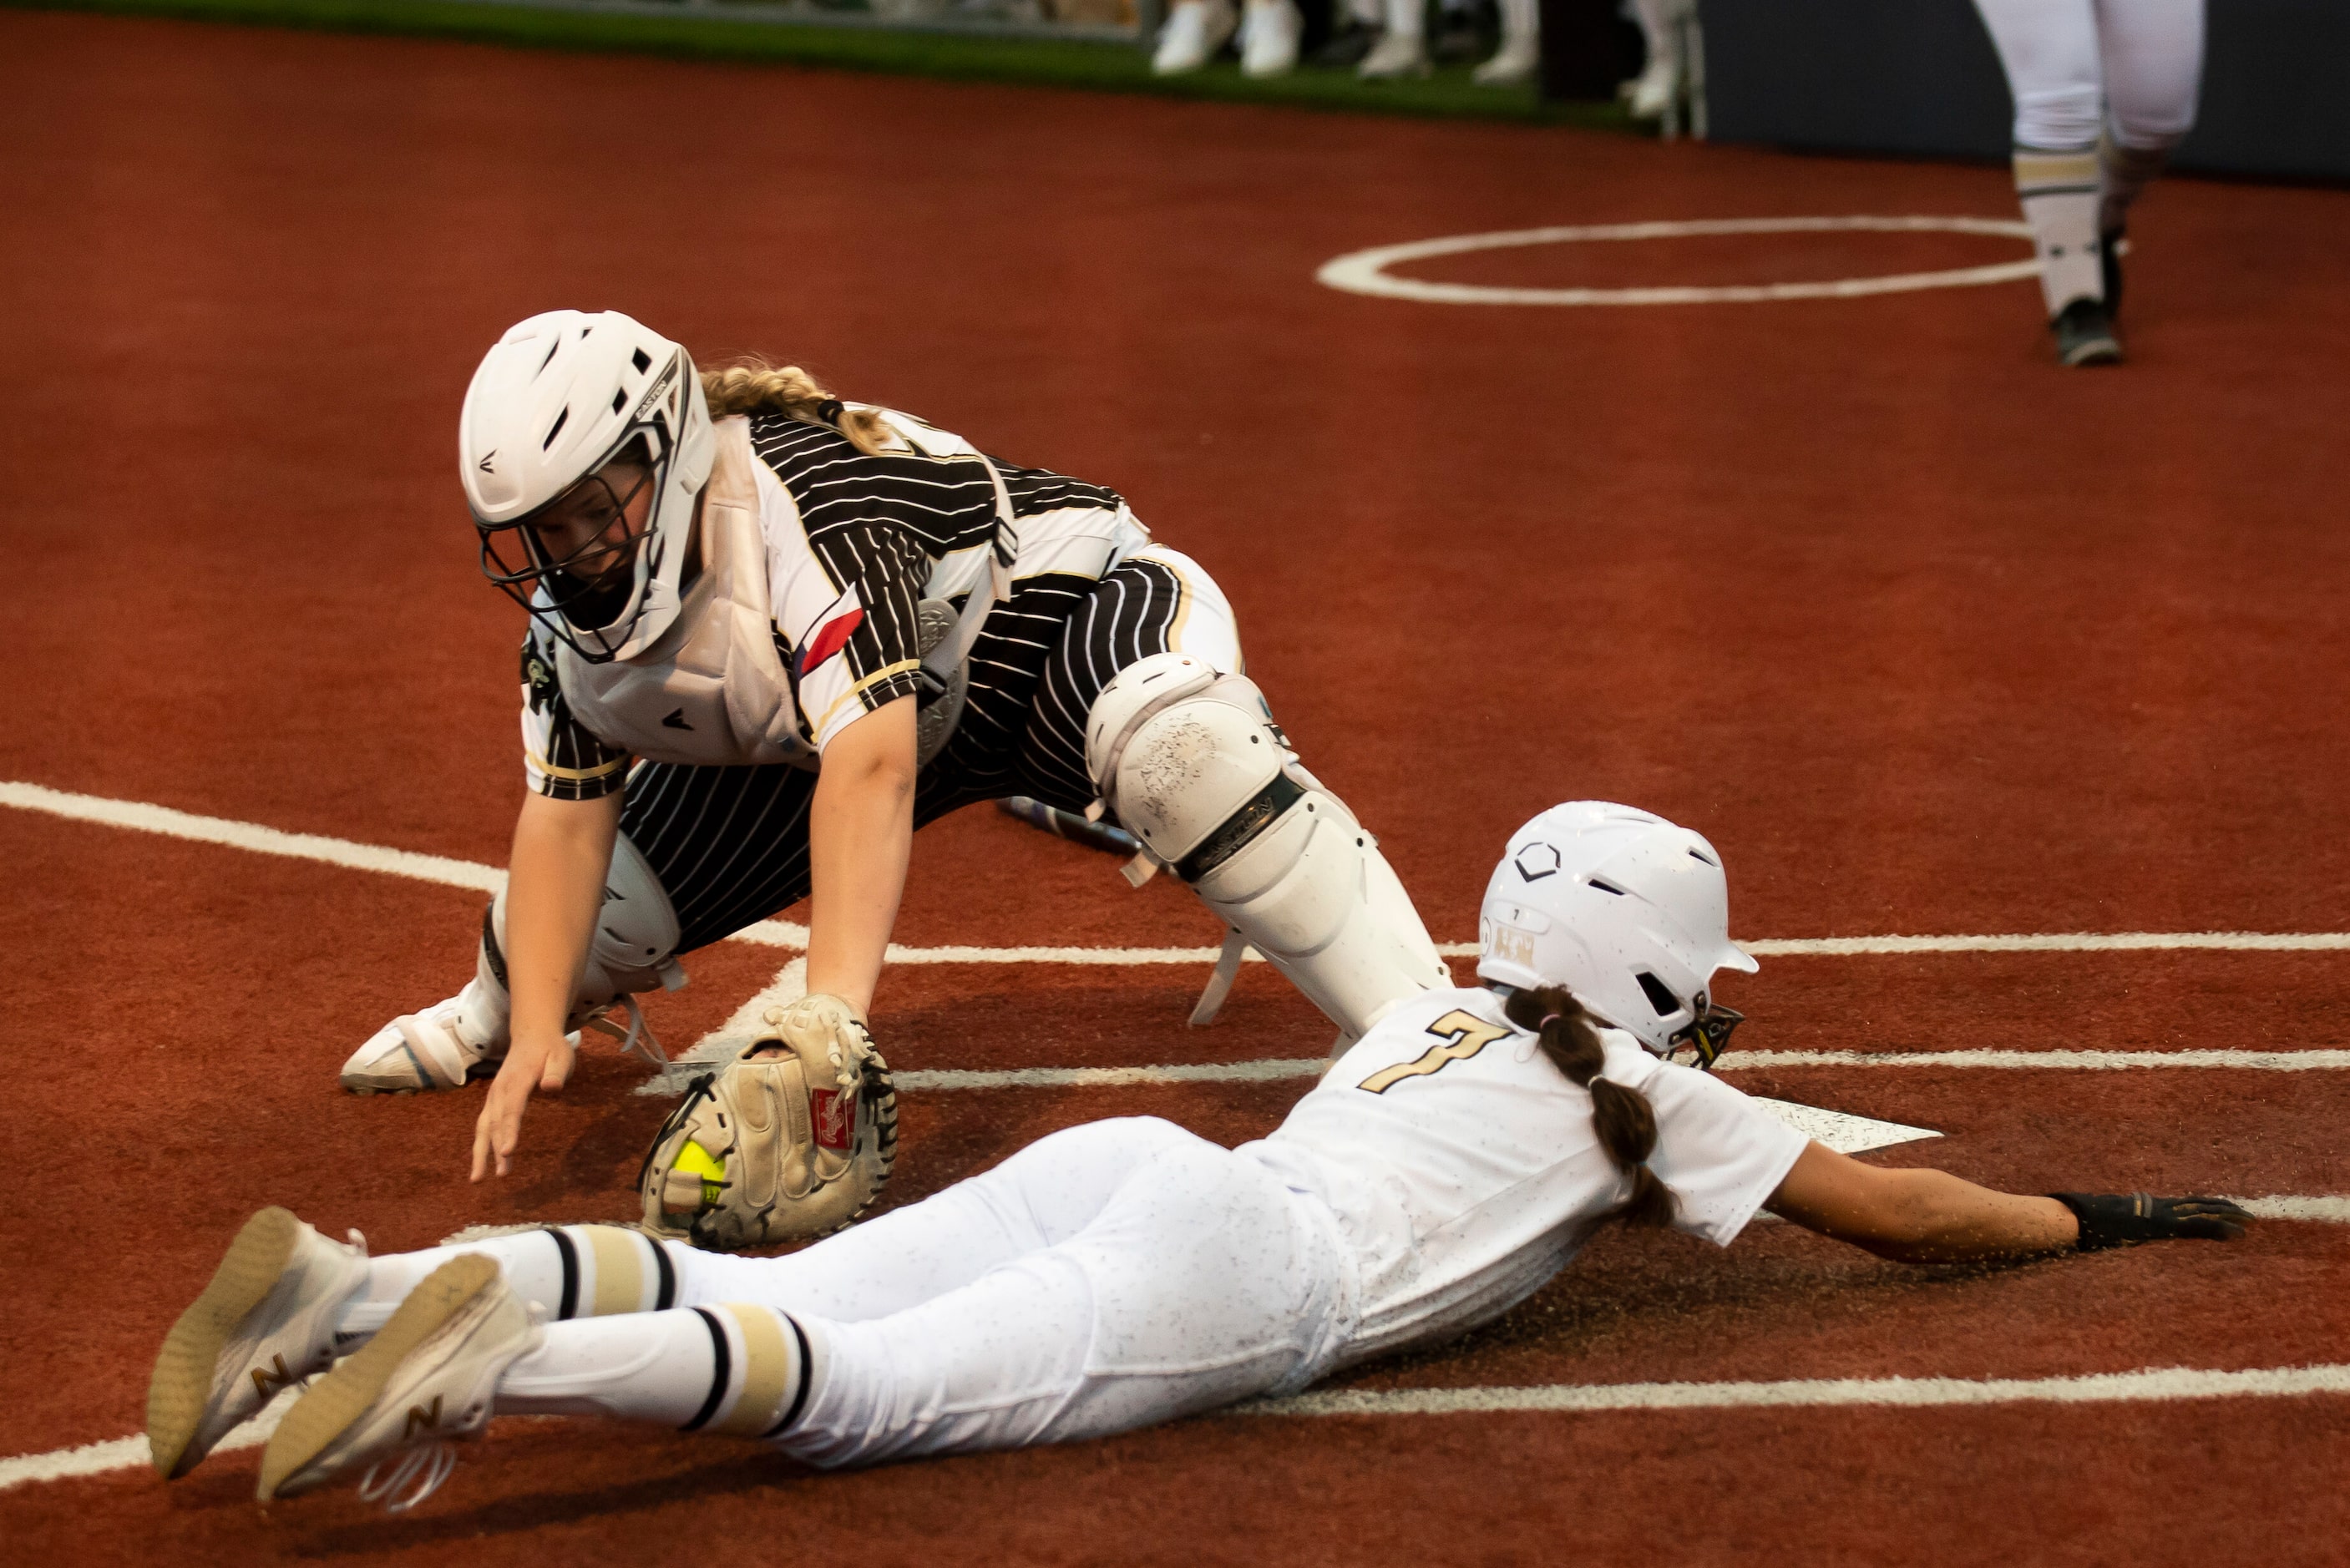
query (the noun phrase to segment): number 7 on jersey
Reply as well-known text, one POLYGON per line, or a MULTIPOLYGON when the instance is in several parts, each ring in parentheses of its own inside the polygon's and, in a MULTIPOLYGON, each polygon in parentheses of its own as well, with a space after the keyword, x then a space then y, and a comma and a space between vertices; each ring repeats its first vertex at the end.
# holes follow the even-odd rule
POLYGON ((1412 1062, 1385 1068, 1359 1083, 1358 1088, 1377 1095, 1408 1078, 1433 1074, 1453 1062, 1472 1058, 1487 1045, 1513 1033, 1509 1027, 1495 1025, 1459 1009, 1440 1016, 1426 1031, 1444 1041, 1412 1062))

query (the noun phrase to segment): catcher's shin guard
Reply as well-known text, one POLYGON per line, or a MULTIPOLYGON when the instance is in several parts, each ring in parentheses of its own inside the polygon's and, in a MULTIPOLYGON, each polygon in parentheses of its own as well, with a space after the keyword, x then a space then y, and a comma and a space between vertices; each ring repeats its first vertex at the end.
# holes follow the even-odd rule
MULTIPOLYGON (((666 1060, 647 1026, 634 993, 682 987, 687 978, 673 956, 681 930, 668 896, 640 852, 623 834, 616 838, 598 920, 568 1021, 574 1031, 590 1027, 621 1041, 622 1049, 657 1065, 666 1060), (626 1013, 626 1026, 605 1018, 616 1006, 626 1013)), ((341 1082, 353 1094, 403 1093, 461 1086, 473 1072, 503 1061, 510 1040, 510 1009, 504 958, 505 894, 501 890, 484 914, 474 977, 456 996, 428 1009, 393 1020, 352 1054, 342 1068, 341 1082)))
POLYGON ((1408 896, 1370 835, 1338 799, 1299 764, 1253 681, 1217 671, 1195 657, 1169 652, 1146 659, 1120 672, 1096 701, 1087 726, 1087 762, 1101 799, 1157 863, 1170 867, 1225 923, 1231 935, 1192 1023, 1212 1020, 1248 947, 1262 952, 1338 1026, 1344 1041, 1357 1039, 1394 1005, 1418 993, 1453 982, 1408 896))

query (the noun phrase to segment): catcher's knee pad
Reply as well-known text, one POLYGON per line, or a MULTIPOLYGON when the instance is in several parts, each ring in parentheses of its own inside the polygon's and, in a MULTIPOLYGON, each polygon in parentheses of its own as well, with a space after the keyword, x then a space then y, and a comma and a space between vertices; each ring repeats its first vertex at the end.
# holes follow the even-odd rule
MULTIPOLYGON (((621 1040, 625 1048, 657 1063, 666 1060, 645 1025, 633 994, 658 989, 681 990, 687 980, 674 955, 681 931, 671 900, 647 860, 624 833, 616 836, 598 914, 568 1019, 572 1028, 593 1027, 621 1040), (603 1014, 618 1005, 629 1015, 626 1030, 602 1023, 603 1014)), ((484 915, 476 982, 502 1011, 506 1006, 507 986, 504 958, 506 892, 500 890, 484 915)))
POLYGON ((1089 716, 1087 760, 1103 801, 1153 857, 1191 886, 1234 933, 1193 1022, 1206 1023, 1221 1003, 1245 945, 1260 950, 1349 1037, 1357 1039, 1393 1005, 1423 991, 1453 982, 1408 896, 1370 835, 1338 799, 1296 762, 1253 681, 1216 671, 1194 657, 1164 653, 1132 665, 1106 687, 1089 716))

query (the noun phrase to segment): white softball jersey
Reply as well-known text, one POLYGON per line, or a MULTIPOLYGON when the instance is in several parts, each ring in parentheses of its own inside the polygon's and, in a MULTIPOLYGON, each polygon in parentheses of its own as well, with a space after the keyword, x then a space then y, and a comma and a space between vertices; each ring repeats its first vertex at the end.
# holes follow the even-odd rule
MULTIPOLYGON (((1271 1137, 1240 1149, 1334 1212, 1354 1258, 1358 1319, 1340 1362, 1357 1361, 1413 1342, 1451 1337, 1503 1313, 1555 1276, 1631 1189, 1596 1137, 1588 1090, 1575 1086, 1502 1011, 1502 997, 1483 988, 1432 992, 1399 1008, 1339 1059, 1271 1137)), ((1605 1076, 1647 1096, 1659 1128, 1650 1168, 1678 1198, 1677 1228, 1726 1247, 1779 1185, 1808 1141, 1726 1084, 1696 1070, 1657 1059, 1621 1031, 1604 1030, 1605 1076)))
MULTIPOLYGON (((807 1338, 814 1373, 804 1415, 774 1442, 821 1466, 1084 1439, 1307 1386, 1334 1369, 1409 1344, 1450 1338, 1507 1310, 1556 1274, 1629 1190, 1593 1134, 1589 1098, 1501 1015, 1499 997, 1482 990, 1451 990, 1408 1003, 1343 1056, 1272 1137, 1231 1151, 1155 1117, 1095 1122, 1050 1134, 984 1173, 783 1258, 730 1258, 670 1243, 680 1309, 743 1302, 784 1312, 807 1338)), ((1680 1228, 1726 1246, 1775 1189, 1807 1141, 1723 1083, 1650 1056, 1623 1033, 1607 1032, 1607 1075, 1648 1095, 1660 1129, 1651 1168, 1679 1195, 1680 1228)))

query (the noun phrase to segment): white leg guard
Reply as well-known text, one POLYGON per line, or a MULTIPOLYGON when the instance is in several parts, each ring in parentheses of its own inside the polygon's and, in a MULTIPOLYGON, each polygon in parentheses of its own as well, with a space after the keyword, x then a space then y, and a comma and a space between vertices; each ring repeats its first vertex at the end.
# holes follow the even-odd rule
POLYGON ((1087 763, 1104 801, 1153 857, 1191 885, 1233 934, 1192 1022, 1208 1023, 1228 991, 1244 946, 1256 948, 1351 1039, 1358 1038, 1392 1006, 1428 989, 1453 983, 1404 889, 1370 836, 1340 801, 1299 764, 1254 684, 1243 676, 1220 674, 1194 656, 1169 653, 1143 659, 1118 674, 1097 699, 1087 722, 1087 763))
MULTIPOLYGON (((341 1072, 342 1085, 355 1094, 401 1093, 461 1086, 476 1069, 502 1061, 510 1040, 509 1003, 504 955, 505 896, 501 891, 484 915, 475 976, 456 996, 418 1013, 400 1016, 381 1029, 348 1059, 341 1072)), ((645 1023, 634 992, 683 987, 687 977, 673 957, 680 929, 665 889, 625 834, 616 839, 600 912, 569 1020, 573 1029, 592 1028, 621 1041, 623 1050, 658 1065, 666 1060, 645 1023), (604 1016, 617 1007, 628 1015, 625 1027, 604 1016)))

